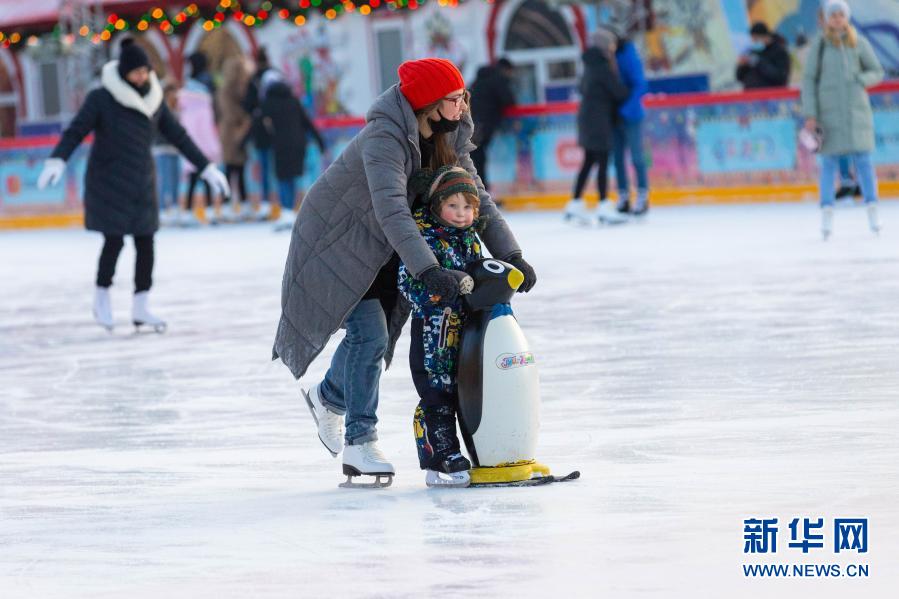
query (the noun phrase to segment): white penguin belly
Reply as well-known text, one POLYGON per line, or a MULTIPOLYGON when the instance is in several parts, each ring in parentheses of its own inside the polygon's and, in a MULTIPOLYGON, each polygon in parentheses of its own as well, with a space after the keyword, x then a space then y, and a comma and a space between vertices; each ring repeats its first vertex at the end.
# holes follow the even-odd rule
POLYGON ((539 378, 537 366, 523 333, 512 315, 503 315, 490 321, 484 334, 483 367, 483 394, 481 418, 477 429, 472 436, 481 466, 494 466, 500 464, 535 459, 539 422, 539 378))

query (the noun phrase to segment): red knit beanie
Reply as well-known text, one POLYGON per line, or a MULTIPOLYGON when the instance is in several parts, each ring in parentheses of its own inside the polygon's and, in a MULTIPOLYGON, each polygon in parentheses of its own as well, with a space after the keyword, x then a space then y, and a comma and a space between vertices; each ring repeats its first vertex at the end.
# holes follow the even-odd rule
POLYGON ((418 60, 412 60, 404 62, 399 66, 398 71, 400 82, 400 90, 409 102, 413 110, 417 110, 437 101, 456 90, 464 89, 465 85, 462 75, 456 66, 449 60, 438 58, 426 58, 418 60))

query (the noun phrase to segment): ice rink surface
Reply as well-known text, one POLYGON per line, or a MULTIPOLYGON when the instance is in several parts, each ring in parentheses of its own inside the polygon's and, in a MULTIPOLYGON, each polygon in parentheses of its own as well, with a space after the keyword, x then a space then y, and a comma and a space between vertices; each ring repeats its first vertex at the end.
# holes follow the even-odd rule
MULTIPOLYGON (((169 333, 133 335, 128 324, 134 256, 130 241, 122 255, 112 295, 119 327, 111 336, 91 322, 90 303, 100 237, 81 230, 2 232, 0 244, 0 597, 19 598, 484 597, 894 597, 899 579, 899 202, 882 204, 883 234, 873 238, 860 208, 838 210, 833 240, 821 243, 814 204, 656 209, 645 224, 590 230, 564 226, 556 214, 513 214, 507 217, 540 278, 535 290, 512 303, 540 363, 543 404, 539 458, 559 473, 581 469, 581 481, 535 488, 428 490, 417 467, 410 419, 417 400, 409 378, 406 336, 382 382, 379 431, 383 448, 399 470, 393 488, 379 491, 338 489, 341 462, 324 451, 288 369, 268 360, 279 311, 281 275, 289 238, 262 225, 162 231, 158 237, 153 309, 169 320, 169 333), (869 564, 869 578, 751 579, 743 576, 742 564, 869 564), (869 518, 869 553, 833 553, 832 520, 855 517, 869 518), (744 555, 744 518, 779 518, 776 555, 744 555), (793 517, 825 518, 825 547, 806 554, 786 546, 793 517)), ((315 384, 326 369, 336 337, 300 383, 315 384)))

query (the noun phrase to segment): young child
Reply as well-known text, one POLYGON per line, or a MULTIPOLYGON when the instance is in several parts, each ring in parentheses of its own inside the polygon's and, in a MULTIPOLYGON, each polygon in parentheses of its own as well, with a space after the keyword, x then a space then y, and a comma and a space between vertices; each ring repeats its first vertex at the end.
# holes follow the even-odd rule
MULTIPOLYGON (((411 329, 410 363, 414 384, 421 399, 415 411, 413 425, 421 468, 426 471, 426 485, 431 486, 468 486, 471 463, 460 453, 460 444, 456 434, 456 408, 458 401, 456 381, 457 358, 462 329, 466 317, 461 297, 449 303, 437 295, 431 295, 424 283, 413 277, 401 262, 398 279, 400 292, 413 306, 411 329)), ((478 193, 474 180, 463 168, 446 166, 434 171, 425 170, 415 174, 410 181, 411 190, 420 194, 413 214, 422 235, 436 256, 442 268, 464 272, 466 265, 481 258, 480 242, 477 233, 479 206, 478 193)))

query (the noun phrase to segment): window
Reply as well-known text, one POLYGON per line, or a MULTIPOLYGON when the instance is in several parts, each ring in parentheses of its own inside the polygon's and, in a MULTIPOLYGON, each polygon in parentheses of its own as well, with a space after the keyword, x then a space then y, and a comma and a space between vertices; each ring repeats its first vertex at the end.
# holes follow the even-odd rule
POLYGON ((59 75, 58 63, 54 62, 44 62, 39 64, 41 100, 41 109, 44 117, 58 116, 61 112, 60 80, 59 75))
POLYGON ((398 28, 384 28, 375 31, 376 37, 378 82, 378 93, 382 92, 398 81, 397 69, 403 60, 402 30, 398 28))

